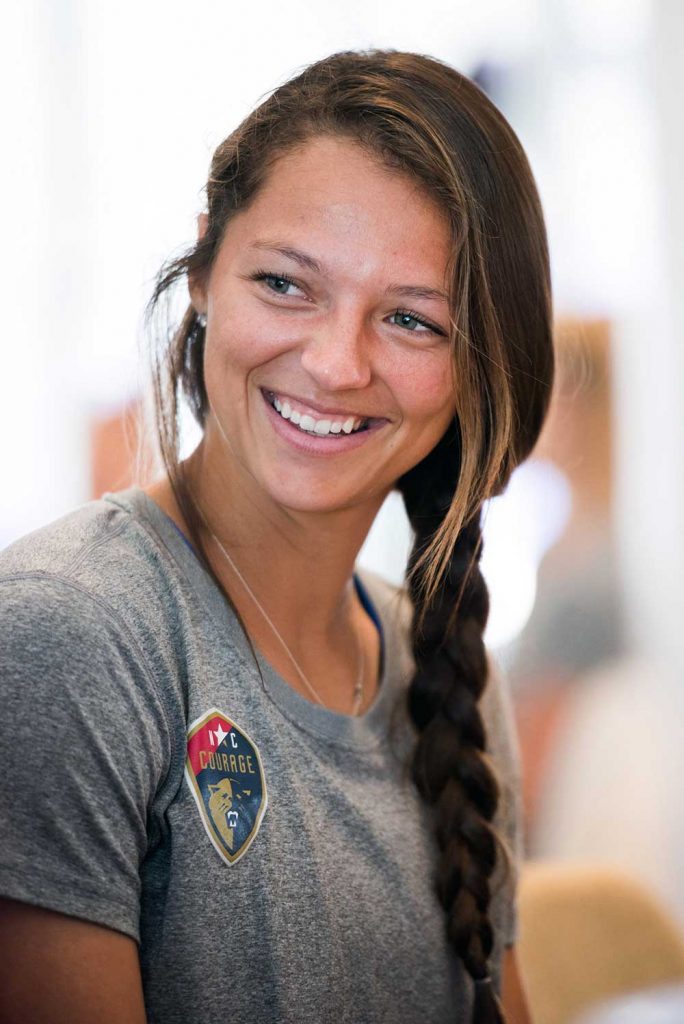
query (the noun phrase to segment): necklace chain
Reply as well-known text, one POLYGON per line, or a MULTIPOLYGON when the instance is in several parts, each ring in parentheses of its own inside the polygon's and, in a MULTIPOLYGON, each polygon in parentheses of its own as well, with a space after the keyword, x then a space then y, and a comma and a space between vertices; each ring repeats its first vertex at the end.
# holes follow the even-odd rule
MULTIPOLYGON (((316 699, 321 706, 326 707, 324 702, 303 671, 286 642, 274 624, 266 611, 254 593, 232 558, 222 543, 207 524, 211 536, 230 565, 242 583, 247 592, 287 654, 300 677, 312 696, 316 699)), ((352 708, 352 714, 357 715, 363 698, 364 689, 363 684, 364 670, 362 645, 356 634, 358 658, 358 671, 357 678, 354 688, 354 696, 352 708)))

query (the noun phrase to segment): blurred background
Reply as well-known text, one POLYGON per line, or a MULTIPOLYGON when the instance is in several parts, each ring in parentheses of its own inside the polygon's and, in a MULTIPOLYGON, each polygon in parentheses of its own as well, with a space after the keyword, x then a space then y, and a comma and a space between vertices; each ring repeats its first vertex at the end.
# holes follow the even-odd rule
MULTIPOLYGON (((506 494, 487 505, 483 565, 493 599, 487 642, 510 679, 522 757, 525 859, 533 865, 587 865, 642 886, 678 932, 684 928, 684 599, 684 175, 681 98, 684 94, 684 4, 676 0, 425 0, 418 6, 405 0, 351 0, 336 6, 296 0, 248 5, 223 2, 26 0, 2 7, 4 159, 0 165, 5 328, 0 343, 1 547, 81 503, 136 481, 133 457, 148 392, 142 313, 160 264, 192 242, 212 149, 264 95, 306 63, 335 50, 375 46, 422 51, 440 57, 477 80, 512 123, 527 150, 542 195, 551 245, 559 371, 552 412, 534 457, 516 473, 506 494)), ((360 560, 398 582, 402 577, 409 540, 397 495, 390 496, 360 560)), ((570 1020, 568 1008, 544 1011, 543 1021, 570 1020)), ((521 940, 536 933, 524 913, 521 940)), ((684 977, 682 962, 664 975, 684 977)))

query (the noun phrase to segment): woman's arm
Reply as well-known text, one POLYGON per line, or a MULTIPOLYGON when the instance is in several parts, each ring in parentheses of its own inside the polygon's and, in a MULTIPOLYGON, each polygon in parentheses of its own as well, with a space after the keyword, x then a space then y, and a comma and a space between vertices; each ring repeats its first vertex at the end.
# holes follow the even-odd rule
POLYGON ((3 709, 0 718, 0 822, 0 1024, 17 1021, 116 1024, 145 1022, 136 942, 140 910, 140 866, 146 853, 149 814, 157 787, 168 769, 167 729, 153 679, 126 627, 104 603, 66 578, 21 574, 0 580, 0 691, 3 709))
POLYGON ((533 1024, 529 1008, 527 997, 519 969, 515 947, 509 947, 504 950, 502 977, 502 1002, 506 1016, 507 1024, 533 1024))
POLYGON ((137 945, 132 938, 108 928, 13 900, 0 899, 0 1024, 94 1024, 145 1024, 145 1012, 137 945))

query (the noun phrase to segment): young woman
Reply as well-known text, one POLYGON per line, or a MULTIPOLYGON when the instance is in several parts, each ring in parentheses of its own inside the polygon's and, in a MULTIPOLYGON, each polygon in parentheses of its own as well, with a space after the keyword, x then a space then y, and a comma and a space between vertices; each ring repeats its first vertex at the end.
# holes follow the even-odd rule
POLYGON ((479 568, 481 504, 500 491, 535 443, 547 409, 553 372, 548 254, 539 199, 526 158, 510 126, 477 87, 440 61, 414 54, 376 51, 332 55, 281 86, 214 153, 196 245, 161 271, 150 309, 176 284, 188 285, 190 304, 156 362, 157 415, 166 473, 151 485, 105 495, 10 547, 0 558, 3 714, 1 1021, 200 1022, 477 1022, 529 1020, 515 962, 515 883, 521 854, 519 768, 509 698, 482 645, 489 600, 479 568), (402 494, 415 537, 403 590, 356 566, 357 554, 383 501, 394 488, 402 494), (177 412, 183 394, 203 431, 191 457, 179 459, 177 412))

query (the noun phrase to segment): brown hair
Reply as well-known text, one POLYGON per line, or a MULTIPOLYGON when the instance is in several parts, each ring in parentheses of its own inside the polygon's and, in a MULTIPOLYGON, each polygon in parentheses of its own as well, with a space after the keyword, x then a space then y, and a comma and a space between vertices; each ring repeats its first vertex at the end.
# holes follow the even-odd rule
MULTIPOLYGON (((492 825, 501 791, 486 750, 485 727, 477 704, 487 682, 488 668, 483 639, 489 596, 478 565, 481 548, 480 514, 484 500, 503 491, 513 470, 531 452, 547 412, 553 377, 550 280, 546 235, 537 188, 521 145, 503 116, 476 85, 441 61, 418 54, 376 50, 337 53, 306 68, 261 103, 215 151, 206 188, 208 215, 206 234, 185 254, 162 267, 147 312, 151 317, 162 295, 178 280, 208 275, 231 217, 253 200, 273 163, 288 150, 322 134, 349 137, 422 186, 439 205, 450 223, 453 245, 448 269, 452 352, 459 388, 456 418, 433 451, 397 481, 415 536, 406 579, 414 610, 411 639, 416 668, 408 693, 409 711, 418 733, 412 764, 413 781, 433 808, 440 855, 436 889, 446 912, 448 937, 474 981, 487 978, 494 937, 488 914, 491 877, 501 842, 492 825)), ((202 524, 179 463, 179 404, 182 392, 201 427, 208 410, 203 377, 204 327, 191 305, 155 360, 155 407, 161 453, 176 499, 200 553, 202 524)), ((473 1020, 478 1024, 503 1020, 503 1011, 492 984, 474 985, 473 1020)), ((221 586, 205 556, 207 570, 221 586)))

